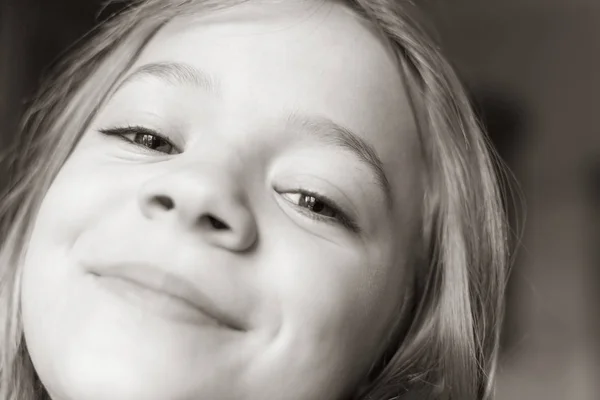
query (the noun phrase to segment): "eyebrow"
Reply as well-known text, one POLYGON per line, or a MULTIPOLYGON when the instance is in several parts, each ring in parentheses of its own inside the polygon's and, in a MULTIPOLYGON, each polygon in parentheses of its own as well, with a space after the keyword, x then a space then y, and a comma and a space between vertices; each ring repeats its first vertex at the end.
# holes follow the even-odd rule
POLYGON ((374 148, 356 133, 345 127, 325 117, 319 116, 318 117, 291 113, 288 119, 288 124, 292 126, 303 128, 302 131, 316 136, 319 140, 349 152, 356 156, 360 161, 370 169, 375 178, 375 182, 382 191, 389 211, 393 203, 392 191, 381 160, 374 148))
POLYGON ((200 88, 212 94, 218 94, 219 84, 214 76, 191 65, 182 63, 164 62, 159 62, 142 65, 124 79, 116 90, 118 90, 124 85, 145 77, 150 77, 157 78, 173 86, 191 86, 200 88))
MULTIPOLYGON (((393 200, 392 191, 381 160, 374 148, 358 134, 347 128, 325 117, 304 115, 293 111, 288 117, 288 126, 299 128, 303 132, 316 136, 319 140, 353 154, 365 165, 369 168, 375 178, 375 182, 383 193, 388 210, 392 208, 393 200)), ((214 76, 193 66, 184 63, 160 62, 146 64, 138 68, 134 72, 124 79, 117 89, 130 82, 147 77, 157 78, 164 81, 173 86, 194 86, 212 94, 219 94, 219 82, 214 76)))

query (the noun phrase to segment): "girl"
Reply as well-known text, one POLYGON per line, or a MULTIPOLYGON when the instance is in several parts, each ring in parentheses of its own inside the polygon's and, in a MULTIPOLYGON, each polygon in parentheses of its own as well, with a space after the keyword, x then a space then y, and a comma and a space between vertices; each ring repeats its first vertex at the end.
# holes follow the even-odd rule
POLYGON ((2 204, 5 226, 1 262, 2 352, 0 394, 1 400, 307 399, 486 399, 492 396, 506 265, 505 228, 489 150, 457 78, 415 21, 406 2, 386 0, 311 1, 144 0, 111 19, 46 89, 28 116, 23 135, 23 151, 12 163, 20 174, 2 204))

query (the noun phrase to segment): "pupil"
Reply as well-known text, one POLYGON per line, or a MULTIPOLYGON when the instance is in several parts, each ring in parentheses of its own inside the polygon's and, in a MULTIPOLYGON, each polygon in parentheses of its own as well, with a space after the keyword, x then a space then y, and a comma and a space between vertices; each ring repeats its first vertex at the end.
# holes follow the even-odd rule
POLYGON ((168 142, 163 139, 152 134, 142 133, 137 133, 134 137, 134 141, 139 144, 152 150, 159 151, 166 153, 171 153, 172 147, 169 142, 168 142))
POLYGON ((324 205, 323 203, 314 201, 312 205, 312 210, 315 212, 319 212, 323 211, 324 207, 324 205))
POLYGON ((306 195, 302 197, 302 205, 306 206, 309 209, 315 212, 321 212, 324 208, 324 204, 320 202, 317 201, 315 197, 306 195))
POLYGON ((143 140, 144 144, 145 145, 150 148, 155 149, 156 145, 156 141, 154 137, 154 136, 146 134, 143 136, 143 140))

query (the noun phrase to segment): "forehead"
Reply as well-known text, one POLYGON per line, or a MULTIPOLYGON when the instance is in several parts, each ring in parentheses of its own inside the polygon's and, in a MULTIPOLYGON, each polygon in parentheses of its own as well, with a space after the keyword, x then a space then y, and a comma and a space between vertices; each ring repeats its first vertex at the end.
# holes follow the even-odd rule
POLYGON ((372 145, 382 161, 395 199, 407 199, 407 191, 415 192, 420 168, 419 145, 416 124, 398 60, 387 41, 376 33, 369 24, 344 5, 336 2, 291 1, 287 2, 249 2, 222 10, 205 13, 200 12, 175 18, 159 31, 148 44, 132 69, 151 63, 174 62, 190 65, 210 75, 216 89, 212 95, 226 115, 256 121, 286 118, 286 111, 298 111, 308 115, 323 116, 352 130, 372 145))

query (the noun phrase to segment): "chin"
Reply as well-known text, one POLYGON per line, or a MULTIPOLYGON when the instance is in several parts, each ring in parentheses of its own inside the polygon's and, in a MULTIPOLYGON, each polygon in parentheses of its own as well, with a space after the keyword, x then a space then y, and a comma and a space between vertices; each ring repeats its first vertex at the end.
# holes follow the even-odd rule
POLYGON ((56 394, 55 399, 95 400, 180 400, 198 398, 190 395, 190 389, 184 384, 185 378, 180 372, 166 366, 150 365, 121 358, 115 358, 108 355, 102 357, 90 351, 88 354, 80 353, 65 360, 62 365, 50 372, 50 376, 41 376, 42 381, 46 383, 51 394, 56 394))
MULTIPOLYGON (((119 331, 114 329, 109 331, 79 332, 63 344, 64 348, 59 351, 55 348, 52 352, 54 359, 50 364, 39 365, 32 354, 32 359, 42 381, 56 400, 193 400, 202 399, 237 400, 241 398, 234 395, 234 373, 225 366, 210 360, 214 360, 214 354, 208 354, 202 349, 191 349, 187 345, 177 349, 177 343, 166 343, 164 338, 153 336, 149 331, 146 337, 134 340, 128 335, 119 335, 119 331), (202 357, 192 356, 198 352, 205 355, 202 357), (185 358, 184 347, 188 354, 185 358)), ((46 355, 41 355, 43 359, 51 359, 46 355)))

